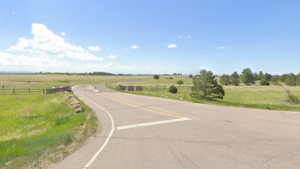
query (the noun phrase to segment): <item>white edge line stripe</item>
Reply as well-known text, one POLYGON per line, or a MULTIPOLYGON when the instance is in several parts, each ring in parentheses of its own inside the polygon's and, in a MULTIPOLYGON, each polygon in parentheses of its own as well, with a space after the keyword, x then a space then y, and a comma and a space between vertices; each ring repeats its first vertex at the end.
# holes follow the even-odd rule
POLYGON ((177 119, 170 120, 160 121, 147 123, 137 124, 132 125, 124 126, 117 127, 117 130, 127 129, 131 128, 140 127, 154 125, 158 124, 162 124, 176 122, 189 120, 193 120, 192 119, 186 118, 181 118, 177 119))
POLYGON ((111 120, 112 124, 112 128, 110 132, 108 137, 106 139, 104 143, 101 147, 92 158, 84 168, 85 169, 87 169, 89 167, 99 154, 104 148, 108 142, 111 137, 112 133, 113 135, 114 127, 114 122, 112 116, 103 108, 94 102, 89 99, 79 91, 78 92, 83 96, 94 104, 99 107, 106 112, 109 116, 111 120))
POLYGON ((108 142, 111 137, 112 133, 113 135, 114 128, 113 126, 112 130, 111 130, 109 135, 102 146, 101 147, 93 157, 84 168, 88 168, 100 153, 104 148, 108 142))

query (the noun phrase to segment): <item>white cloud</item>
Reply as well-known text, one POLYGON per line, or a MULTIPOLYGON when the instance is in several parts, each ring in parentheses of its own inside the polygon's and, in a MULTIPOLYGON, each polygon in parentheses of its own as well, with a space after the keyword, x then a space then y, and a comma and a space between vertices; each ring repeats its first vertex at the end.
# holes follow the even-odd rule
POLYGON ((169 43, 168 48, 177 48, 177 45, 175 44, 170 44, 169 43))
MULTIPOLYGON (((50 52, 56 54, 57 57, 61 58, 64 56, 75 59, 82 60, 103 60, 103 58, 97 57, 92 54, 91 54, 80 46, 75 46, 65 42, 64 38, 60 37, 60 36, 55 34, 44 25, 42 24, 33 23, 32 25, 32 29, 31 34, 33 34, 33 39, 31 39, 19 38, 18 44, 7 49, 9 51, 26 51, 31 53, 36 52, 42 55, 43 53, 46 54, 46 52, 50 52)), ((96 50, 100 49, 100 48, 96 46, 95 48, 96 50)))
POLYGON ((59 33, 64 36, 67 35, 63 32, 59 33))
POLYGON ((103 60, 103 58, 94 56, 94 55, 87 52, 82 53, 80 52, 68 51, 64 53, 67 55, 65 56, 72 58, 84 61, 85 60, 103 60))
POLYGON ((112 58, 117 58, 117 57, 113 55, 110 55, 107 57, 112 58))
POLYGON ((31 68, 33 67, 40 68, 57 67, 66 66, 70 66, 68 62, 66 61, 59 61, 56 59, 51 59, 47 56, 46 55, 42 56, 35 56, 31 57, 24 55, 19 55, 17 56, 2 52, 0 52, 0 60, 1 58, 0 66, 23 66, 31 68))
POLYGON ((87 48, 93 51, 100 51, 102 49, 98 47, 100 46, 97 46, 93 47, 95 46, 91 46, 87 48))
POLYGON ((178 36, 178 38, 181 38, 181 36, 178 36))
POLYGON ((13 12, 11 12, 15 15, 17 13, 13 12))
POLYGON ((227 49, 223 46, 219 47, 217 48, 219 49, 223 49, 223 50, 227 49))
POLYGON ((190 38, 192 36, 188 35, 187 38, 190 38))
POLYGON ((130 48, 134 49, 138 49, 140 48, 136 45, 132 45, 132 47, 130 48))
POLYGON ((27 50, 23 49, 30 46, 30 42, 24 38, 19 38, 18 43, 16 46, 13 46, 7 49, 9 51, 25 51, 27 50))

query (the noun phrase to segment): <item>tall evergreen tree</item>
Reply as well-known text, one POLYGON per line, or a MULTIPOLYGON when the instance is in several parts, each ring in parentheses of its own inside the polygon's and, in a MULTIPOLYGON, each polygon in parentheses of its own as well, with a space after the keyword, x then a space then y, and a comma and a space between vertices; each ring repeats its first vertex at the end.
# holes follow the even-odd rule
POLYGON ((239 76, 237 72, 235 71, 231 76, 231 83, 236 86, 238 86, 240 82, 239 76))
POLYGON ((231 84, 231 80, 229 75, 227 75, 223 74, 220 78, 220 80, 219 81, 221 85, 230 85, 231 84))
POLYGON ((242 71, 241 80, 245 85, 248 85, 255 84, 255 79, 254 81, 253 73, 250 68, 247 68, 242 71))
POLYGON ((210 71, 205 71, 207 70, 203 69, 200 71, 200 75, 195 75, 193 78, 193 82, 194 86, 191 88, 191 92, 190 96, 197 99, 207 99, 212 100, 217 98, 219 99, 223 99, 223 97, 225 94, 224 90, 222 86, 218 84, 217 80, 215 79, 215 75, 210 71))

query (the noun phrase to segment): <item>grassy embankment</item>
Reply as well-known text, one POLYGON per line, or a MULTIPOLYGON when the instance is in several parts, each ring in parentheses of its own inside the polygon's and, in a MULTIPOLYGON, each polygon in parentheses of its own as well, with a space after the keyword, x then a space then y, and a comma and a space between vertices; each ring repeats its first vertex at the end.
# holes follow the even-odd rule
MULTIPOLYGON (((69 107, 67 102, 63 98, 62 94, 32 94, 24 93, 13 95, 0 95, 0 105, 1 109, 0 118, 0 168, 44 168, 49 165, 57 162, 61 160, 66 156, 84 144, 85 140, 97 132, 98 128, 98 120, 94 112, 79 100, 86 109, 85 113, 75 114, 73 108, 69 107)), ((115 82, 145 79, 150 77, 124 76, 119 77, 111 76, 88 76, 66 75, 0 75, 0 85, 6 88, 38 88, 40 89, 50 87, 65 86, 69 83, 70 86, 80 84, 107 84, 115 82)))
POLYGON ((82 103, 82 104, 86 109, 85 113, 75 114, 74 111, 63 98, 62 94, 43 95, 43 94, 26 95, 4 95, 0 96, 0 105, 1 109, 0 118, 0 168, 44 168, 51 164, 59 161, 82 145, 86 139, 96 133, 98 129, 98 120, 94 112, 88 107, 82 103))
MULTIPOLYGON (((127 93, 129 93, 145 95, 158 97, 174 99, 180 100, 180 98, 189 101, 193 102, 210 104, 231 106, 253 108, 266 109, 277 110, 281 110, 300 111, 300 105, 292 105, 285 102, 286 97, 287 95, 285 91, 282 86, 273 86, 275 85, 267 86, 260 86, 258 81, 256 84, 251 86, 247 86, 240 84, 242 86, 223 86, 225 93, 224 99, 222 100, 219 99, 215 101, 199 100, 195 100, 188 95, 191 93, 189 89, 179 90, 177 94, 170 94, 166 88, 166 90, 159 88, 156 91, 156 88, 149 89, 148 87, 144 87, 144 91, 132 91, 127 93)), ((135 86, 135 85, 146 86, 168 86, 172 85, 179 86, 175 83, 180 79, 185 83, 182 85, 192 85, 192 79, 187 76, 171 76, 174 78, 172 80, 163 78, 157 80, 128 84, 135 86)), ((294 87, 285 86, 285 88, 289 89, 293 94, 298 95, 300 94, 300 86, 294 87)))

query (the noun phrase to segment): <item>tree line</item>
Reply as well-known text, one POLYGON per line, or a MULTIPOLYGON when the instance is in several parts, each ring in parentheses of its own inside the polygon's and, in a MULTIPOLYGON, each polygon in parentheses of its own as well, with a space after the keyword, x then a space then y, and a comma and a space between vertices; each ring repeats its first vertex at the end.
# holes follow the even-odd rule
POLYGON ((259 73, 254 72, 249 68, 245 68, 239 75, 236 71, 229 75, 223 74, 220 78, 219 80, 220 84, 225 85, 232 85, 237 86, 241 83, 243 83, 246 85, 250 85, 255 84, 256 80, 260 80, 260 85, 267 86, 271 84, 276 85, 281 85, 281 83, 283 83, 289 86, 295 86, 300 85, 300 72, 296 75, 292 73, 288 74, 278 75, 273 75, 268 73, 264 73, 260 70, 259 73))

